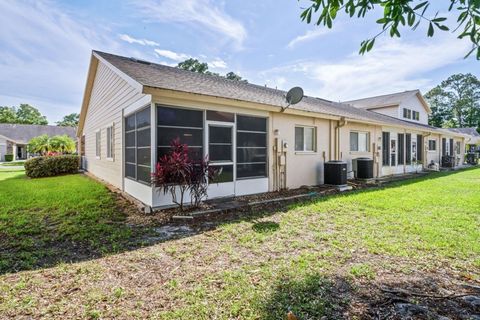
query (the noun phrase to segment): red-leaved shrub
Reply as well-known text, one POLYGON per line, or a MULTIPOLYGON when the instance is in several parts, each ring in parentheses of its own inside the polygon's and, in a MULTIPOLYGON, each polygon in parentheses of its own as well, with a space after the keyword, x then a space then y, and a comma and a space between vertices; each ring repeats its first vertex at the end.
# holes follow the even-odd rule
POLYGON ((164 194, 170 193, 173 203, 177 204, 183 212, 184 206, 185 194, 189 191, 192 205, 198 207, 203 199, 207 197, 208 182, 214 180, 217 174, 215 170, 209 166, 208 157, 203 158, 196 160, 190 157, 187 145, 180 143, 179 139, 174 139, 171 144, 171 149, 169 153, 159 159, 156 165, 155 171, 152 175, 152 181, 154 185, 162 190, 164 194))

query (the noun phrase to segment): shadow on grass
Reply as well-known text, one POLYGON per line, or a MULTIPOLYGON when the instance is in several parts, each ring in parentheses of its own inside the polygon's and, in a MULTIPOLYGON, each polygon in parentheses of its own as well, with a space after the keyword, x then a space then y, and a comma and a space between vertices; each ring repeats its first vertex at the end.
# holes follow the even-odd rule
POLYGON ((436 277, 427 274, 415 278, 398 276, 395 281, 382 279, 365 282, 358 286, 352 278, 336 277, 331 278, 317 274, 313 274, 302 277, 286 278, 278 279, 273 291, 265 300, 261 301, 260 318, 269 320, 286 319, 288 313, 295 315, 291 319, 424 319, 474 319, 480 309, 478 305, 480 291, 477 287, 451 283, 442 276, 436 277), (445 292, 456 292, 455 296, 445 292))
MULTIPOLYGON (((93 202, 92 212, 67 212, 62 216, 52 219, 47 216, 35 222, 42 225, 39 229, 31 232, 26 228, 13 239, 0 231, 0 274, 51 267, 65 262, 69 263, 95 259, 111 254, 116 254, 141 248, 172 240, 191 236, 215 229, 220 225, 246 221, 253 222, 252 229, 258 233, 272 233, 279 229, 279 224, 272 221, 255 221, 280 212, 287 212, 293 208, 321 201, 326 201, 335 197, 343 197, 358 193, 373 192, 379 189, 399 187, 468 171, 472 169, 467 170, 435 173, 408 180, 394 182, 378 187, 373 187, 346 193, 323 196, 308 200, 302 200, 294 199, 286 202, 272 203, 230 211, 225 214, 209 218, 211 221, 203 221, 187 226, 175 224, 154 223, 150 225, 137 224, 127 221, 128 214, 137 211, 121 197, 112 193, 112 198, 99 206, 93 202), (103 216, 98 214, 103 207, 107 208, 112 205, 116 207, 111 216, 103 216), (57 225, 68 225, 67 232, 60 234, 57 225)), ((9 225, 18 222, 10 221, 9 217, 0 215, 0 224, 9 225)), ((16 176, 1 180, 0 184, 10 180, 18 180, 27 179, 16 176)), ((24 219, 35 219, 35 213, 28 217, 28 212, 24 219)), ((33 221, 20 221, 27 226, 33 221)), ((42 210, 33 208, 23 210, 42 210)), ((311 283, 302 284, 307 286, 312 284, 315 280, 311 283)), ((24 195, 29 197, 27 190, 24 195)), ((21 183, 16 185, 21 189, 21 183)))
POLYGON ((349 283, 343 279, 338 279, 332 280, 319 275, 309 275, 304 278, 298 279, 291 279, 287 278, 281 279, 276 283, 273 293, 263 302, 260 318, 270 320, 285 319, 289 312, 298 319, 320 319, 325 316, 328 319, 340 319, 343 311, 347 308, 348 302, 347 297, 353 290, 349 283))
POLYGON ((277 230, 281 227, 280 226, 278 223, 271 221, 260 221, 262 222, 257 222, 253 224, 252 229, 253 230, 258 233, 266 234, 275 232, 277 230))

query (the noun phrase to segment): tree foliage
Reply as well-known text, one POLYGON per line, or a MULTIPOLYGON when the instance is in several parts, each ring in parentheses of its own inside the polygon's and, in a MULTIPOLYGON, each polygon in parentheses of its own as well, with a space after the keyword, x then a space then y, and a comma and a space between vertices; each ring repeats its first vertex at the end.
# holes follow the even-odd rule
POLYGON ((370 51, 373 47, 376 39, 385 32, 392 38, 401 36, 400 32, 401 28, 409 28, 415 31, 421 22, 428 23, 427 37, 433 37, 436 30, 449 32, 450 28, 445 24, 454 18, 456 26, 453 31, 457 33, 459 39, 468 38, 472 45, 472 49, 466 56, 476 52, 476 57, 480 61, 480 0, 449 0, 443 1, 446 5, 445 10, 453 14, 439 16, 438 12, 433 13, 428 9, 433 0, 424 1, 410 0, 310 0, 311 4, 301 12, 301 20, 332 28, 334 20, 343 12, 351 18, 355 16, 359 18, 365 18, 368 13, 378 8, 382 10, 382 17, 375 22, 380 25, 381 29, 377 34, 361 43, 360 54, 370 51), (317 17, 313 16, 318 13, 317 17))
POLYGON ((79 114, 77 113, 74 113, 64 116, 62 120, 55 123, 59 126, 73 127, 77 127, 78 126, 79 118, 79 114))
POLYGON ((198 59, 190 58, 182 62, 178 63, 178 68, 194 72, 196 72, 204 74, 209 72, 208 69, 209 68, 207 63, 201 62, 198 59))
POLYGON ((27 145, 28 152, 36 154, 46 155, 50 153, 66 154, 70 154, 76 152, 76 145, 74 140, 67 135, 59 135, 51 137, 45 134, 32 138, 27 145))
POLYGON ((229 72, 224 76, 220 75, 220 74, 209 71, 209 68, 208 63, 204 62, 200 62, 198 59, 190 58, 182 62, 178 63, 177 67, 181 69, 199 73, 224 77, 227 79, 236 81, 249 82, 233 72, 229 72))
POLYGON ((16 123, 17 118, 16 114, 16 110, 13 108, 5 106, 1 107, 0 108, 0 123, 16 123))
POLYGON ((39 110, 32 106, 28 104, 20 104, 19 108, 15 107, 0 107, 0 123, 24 124, 47 125, 48 123, 46 117, 41 114, 39 110))
POLYGON ((432 110, 432 114, 429 119, 429 124, 439 127, 473 127, 480 128, 480 80, 472 74, 454 74, 437 86, 428 92, 425 97, 431 106, 432 110))

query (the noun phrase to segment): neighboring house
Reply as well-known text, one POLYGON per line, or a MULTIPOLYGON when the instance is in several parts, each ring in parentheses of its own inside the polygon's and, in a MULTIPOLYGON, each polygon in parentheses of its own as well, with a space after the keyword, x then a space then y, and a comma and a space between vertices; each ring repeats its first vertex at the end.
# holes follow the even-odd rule
MULTIPOLYGON (((454 157, 455 165, 459 165, 463 163, 465 150, 466 145, 471 138, 470 132, 451 131, 446 129, 434 128, 428 125, 428 118, 431 113, 431 109, 419 90, 412 90, 402 92, 377 96, 343 102, 358 108, 382 114, 405 121, 418 124, 420 126, 424 126, 425 131, 421 132, 409 132, 392 128, 388 129, 390 142, 391 153, 397 153, 397 158, 396 162, 391 154, 390 166, 383 166, 382 173, 385 175, 417 171, 413 161, 405 160, 401 159, 402 148, 406 154, 417 148, 421 147, 426 149, 425 159, 427 164, 432 162, 442 164, 442 159, 446 159, 444 156, 454 157), (418 138, 421 133, 425 142, 421 145, 418 138), (395 161, 397 165, 392 165, 395 161)), ((384 160, 384 164, 389 162, 384 160)))
MULTIPOLYGON (((306 96, 300 103, 287 107, 284 91, 227 79, 217 76, 201 74, 125 57, 93 51, 90 64, 77 134, 85 148, 82 153, 83 167, 92 174, 131 195, 150 207, 160 207, 171 204, 171 199, 150 184, 150 178, 158 158, 168 152, 170 142, 177 137, 188 145, 194 156, 209 156, 212 166, 223 168, 221 182, 209 185, 209 198, 252 194, 288 188, 322 184, 324 180, 323 164, 330 160, 345 160, 348 164, 348 171, 352 171, 352 160, 361 157, 373 158, 375 177, 411 171, 414 162, 419 161, 420 169, 428 164, 430 158, 440 163, 440 152, 436 158, 427 156, 439 149, 426 150, 430 137, 451 137, 463 145, 467 135, 430 127, 420 121, 408 121, 344 104, 306 96)), ((463 153, 459 153, 459 164, 463 163, 463 153)))
POLYGON ((449 130, 456 133, 465 134, 469 136, 467 140, 466 139, 466 144, 472 146, 476 146, 477 148, 475 149, 480 150, 480 134, 477 130, 477 129, 473 127, 471 128, 451 128, 447 129, 449 130))
POLYGON ((418 123, 428 125, 428 116, 432 111, 419 90, 413 90, 390 94, 389 94, 361 99, 346 101, 342 102, 359 108, 387 115, 396 118, 415 123, 418 123))
POLYGON ((45 134, 49 136, 62 135, 67 135, 74 139, 76 138, 75 131, 76 129, 72 127, 66 127, 43 125, 6 124, 0 124, 0 161, 4 161, 6 153, 14 155, 14 159, 17 160, 27 159, 29 155, 27 149, 27 143, 33 138, 45 134))

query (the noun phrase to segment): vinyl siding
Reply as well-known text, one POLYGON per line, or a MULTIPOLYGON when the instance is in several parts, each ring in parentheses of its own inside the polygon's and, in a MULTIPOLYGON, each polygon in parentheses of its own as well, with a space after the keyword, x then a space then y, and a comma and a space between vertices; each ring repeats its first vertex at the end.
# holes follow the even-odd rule
POLYGON ((87 170, 94 175, 119 188, 122 188, 122 155, 123 157, 122 145, 123 131, 122 110, 134 103, 145 96, 110 69, 107 65, 99 62, 94 81, 84 127, 85 143, 85 154, 87 165, 87 170), (114 128, 114 156, 113 160, 107 159, 107 139, 106 129, 113 124, 114 128), (95 151, 96 141, 95 137, 98 130, 101 132, 101 154, 100 159, 97 159, 95 151))

